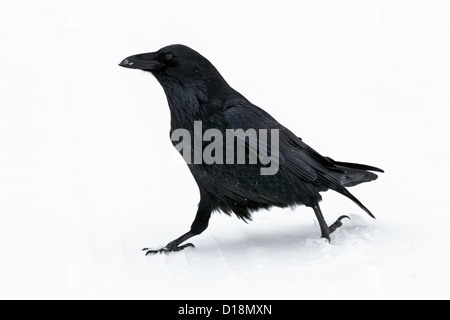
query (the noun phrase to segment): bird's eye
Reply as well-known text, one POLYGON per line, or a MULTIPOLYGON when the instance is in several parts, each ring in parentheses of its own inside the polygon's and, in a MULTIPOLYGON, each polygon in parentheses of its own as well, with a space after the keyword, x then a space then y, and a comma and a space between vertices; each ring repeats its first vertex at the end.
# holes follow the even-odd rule
POLYGON ((174 55, 170 53, 168 53, 164 55, 165 62, 166 61, 171 61, 174 57, 174 55))

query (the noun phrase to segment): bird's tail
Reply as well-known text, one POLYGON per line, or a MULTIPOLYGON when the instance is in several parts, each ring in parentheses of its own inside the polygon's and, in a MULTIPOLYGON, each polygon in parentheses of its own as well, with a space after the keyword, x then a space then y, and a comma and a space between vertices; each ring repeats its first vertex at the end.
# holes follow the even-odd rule
POLYGON ((367 165, 341 162, 337 162, 329 158, 327 159, 332 162, 334 167, 330 168, 330 173, 341 185, 335 185, 332 189, 344 195, 352 200, 357 204, 372 217, 375 218, 371 212, 355 197, 345 188, 352 187, 358 185, 362 183, 369 182, 377 179, 378 175, 370 171, 373 171, 382 173, 385 172, 381 169, 367 165))
POLYGON ((338 180, 343 187, 352 187, 364 183, 376 180, 378 177, 378 175, 370 171, 373 171, 383 173, 384 171, 378 168, 366 165, 353 163, 339 162, 329 159, 333 164, 333 168, 331 168, 332 175, 338 180))

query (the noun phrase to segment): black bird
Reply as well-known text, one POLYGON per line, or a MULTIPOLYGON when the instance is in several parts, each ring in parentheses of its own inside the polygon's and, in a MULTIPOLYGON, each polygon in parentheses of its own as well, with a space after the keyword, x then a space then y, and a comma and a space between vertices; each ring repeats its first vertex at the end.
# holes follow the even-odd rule
MULTIPOLYGON (((178 129, 185 129, 194 135, 194 121, 202 121, 202 130, 217 129, 224 133, 228 129, 259 129, 279 130, 279 171, 273 175, 261 175, 262 162, 260 158, 257 164, 195 164, 191 162, 188 166, 198 185, 201 198, 196 216, 189 232, 159 250, 143 249, 149 254, 175 252, 195 245, 183 243, 207 229, 212 212, 221 211, 229 215, 233 214, 244 220, 250 220, 252 212, 277 206, 282 208, 303 205, 313 208, 321 229, 322 237, 330 241, 330 235, 340 227, 345 216, 341 216, 334 224, 328 226, 318 205, 322 199, 320 193, 331 189, 351 199, 373 218, 372 213, 357 199, 346 188, 377 179, 377 175, 370 171, 384 172, 373 166, 335 161, 328 157, 322 156, 289 130, 276 121, 271 115, 253 104, 228 84, 211 62, 194 50, 184 45, 172 45, 155 52, 132 56, 122 61, 119 66, 132 69, 139 69, 153 74, 162 86, 166 94, 171 114, 171 133, 178 129)), ((249 140, 245 139, 247 151, 251 149, 249 140)), ((265 146, 270 150, 270 142, 265 146)))

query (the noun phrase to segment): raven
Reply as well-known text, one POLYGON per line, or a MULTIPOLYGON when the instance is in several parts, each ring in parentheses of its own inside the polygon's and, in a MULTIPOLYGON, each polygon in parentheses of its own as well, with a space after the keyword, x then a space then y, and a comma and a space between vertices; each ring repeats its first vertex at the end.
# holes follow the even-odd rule
MULTIPOLYGON (((346 188, 378 179, 374 172, 384 172, 381 169, 366 165, 336 161, 321 155, 293 133, 278 122, 269 114, 253 104, 228 84, 211 62, 194 50, 184 45, 170 45, 155 52, 131 56, 122 61, 119 66, 132 69, 137 69, 152 73, 162 86, 167 97, 171 115, 171 134, 180 128, 194 135, 196 121, 202 121, 202 133, 210 129, 218 130, 223 133, 230 129, 278 130, 279 169, 274 175, 261 175, 260 170, 264 165, 260 159, 256 164, 251 164, 188 162, 189 169, 197 183, 201 198, 195 219, 189 231, 160 250, 143 249, 149 254, 176 252, 195 245, 190 243, 184 244, 188 239, 200 234, 207 229, 212 212, 220 211, 229 215, 233 213, 242 220, 250 220, 252 212, 273 207, 283 208, 303 205, 313 208, 321 229, 322 237, 330 241, 330 235, 342 226, 342 220, 350 217, 342 216, 332 225, 328 227, 318 203, 322 200, 320 193, 330 190, 336 191, 352 200, 373 218, 373 214, 356 198, 346 188)), ((267 150, 275 145, 276 140, 263 142, 261 137, 258 144, 267 150)), ((251 148, 248 136, 242 139, 248 152, 251 148)), ((202 149, 206 146, 203 142, 202 149)))

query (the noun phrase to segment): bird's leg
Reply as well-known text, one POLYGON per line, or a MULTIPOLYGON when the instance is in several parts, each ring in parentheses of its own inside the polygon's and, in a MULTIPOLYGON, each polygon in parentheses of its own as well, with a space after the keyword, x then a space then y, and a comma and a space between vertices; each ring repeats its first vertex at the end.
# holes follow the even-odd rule
POLYGON ((333 224, 329 227, 328 226, 318 204, 317 205, 313 207, 315 213, 319 223, 321 229, 322 237, 328 240, 328 242, 332 242, 331 241, 330 235, 343 225, 342 220, 346 218, 351 219, 347 216, 342 216, 333 224))
POLYGON ((331 232, 325 220, 318 204, 317 205, 313 207, 315 213, 319 223, 322 235, 322 238, 324 238, 331 242, 330 236, 331 232))
POLYGON ((189 243, 184 245, 180 245, 191 238, 200 234, 207 229, 209 222, 211 216, 212 210, 208 202, 202 198, 202 201, 200 202, 198 211, 195 219, 191 227, 191 230, 179 238, 171 242, 163 248, 158 250, 149 249, 147 248, 142 251, 146 251, 146 255, 162 253, 168 253, 181 251, 189 247, 196 248, 192 243, 189 243))

